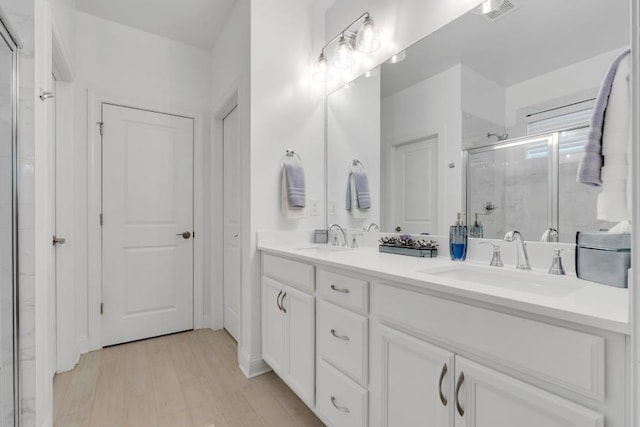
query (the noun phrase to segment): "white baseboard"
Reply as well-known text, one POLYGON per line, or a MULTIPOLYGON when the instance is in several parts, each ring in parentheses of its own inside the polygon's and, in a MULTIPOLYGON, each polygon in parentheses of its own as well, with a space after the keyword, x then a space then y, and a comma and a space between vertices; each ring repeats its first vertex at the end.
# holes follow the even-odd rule
POLYGON ((247 378, 252 378, 263 374, 268 372, 272 370, 268 364, 259 356, 251 357, 249 353, 243 350, 239 350, 239 366, 241 370, 247 378))
POLYGON ((77 351, 75 359, 75 364, 79 363, 80 356, 89 352, 90 350, 89 340, 88 336, 81 336, 83 337, 78 337, 76 343, 76 347, 77 351))

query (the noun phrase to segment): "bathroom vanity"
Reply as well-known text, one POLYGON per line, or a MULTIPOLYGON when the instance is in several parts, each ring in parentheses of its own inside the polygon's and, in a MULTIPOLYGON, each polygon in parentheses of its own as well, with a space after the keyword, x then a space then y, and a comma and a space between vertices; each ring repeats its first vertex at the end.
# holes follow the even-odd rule
POLYGON ((354 250, 326 246, 262 244, 263 359, 326 424, 334 426, 446 426, 513 427, 516 418, 519 426, 623 427, 629 415, 625 403, 629 365, 628 290, 593 284, 569 276, 553 277, 540 272, 516 272, 511 265, 501 269, 471 262, 457 263, 444 258, 422 259, 379 253, 375 248, 365 247, 354 250))

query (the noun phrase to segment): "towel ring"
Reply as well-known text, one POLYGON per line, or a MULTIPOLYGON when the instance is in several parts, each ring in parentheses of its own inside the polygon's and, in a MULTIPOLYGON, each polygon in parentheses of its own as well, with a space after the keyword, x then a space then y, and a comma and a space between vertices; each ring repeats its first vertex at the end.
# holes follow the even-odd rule
POLYGON ((358 159, 354 159, 352 162, 352 169, 357 168, 361 169, 364 173, 365 169, 364 164, 360 161, 358 159))
POLYGON ((288 158, 297 159, 298 163, 302 163, 301 157, 295 151, 291 149, 287 149, 285 154, 281 159, 281 165, 283 166, 285 162, 288 158))

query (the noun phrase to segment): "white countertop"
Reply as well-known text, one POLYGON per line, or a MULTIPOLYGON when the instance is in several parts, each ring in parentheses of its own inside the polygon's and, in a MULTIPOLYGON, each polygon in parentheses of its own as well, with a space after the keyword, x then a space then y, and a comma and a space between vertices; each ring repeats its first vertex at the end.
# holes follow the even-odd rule
MULTIPOLYGON (((344 251, 317 251, 308 249, 312 244, 285 244, 279 245, 268 242, 258 244, 258 249, 267 253, 284 256, 319 265, 350 270, 387 281, 398 282, 414 287, 458 297, 504 307, 509 310, 516 310, 624 334, 630 334, 629 313, 629 290, 592 283, 578 279, 574 275, 552 276, 543 271, 518 271, 512 266, 506 265, 502 268, 493 267, 475 261, 455 262, 446 257, 422 258, 382 253, 377 248, 367 247, 344 251), (505 274, 508 279, 523 277, 521 281, 511 286, 493 286, 446 276, 439 273, 456 267, 491 274, 505 274), (564 291, 539 293, 540 286, 535 282, 555 284, 564 291)), ((551 290, 553 286, 543 285, 551 290)))

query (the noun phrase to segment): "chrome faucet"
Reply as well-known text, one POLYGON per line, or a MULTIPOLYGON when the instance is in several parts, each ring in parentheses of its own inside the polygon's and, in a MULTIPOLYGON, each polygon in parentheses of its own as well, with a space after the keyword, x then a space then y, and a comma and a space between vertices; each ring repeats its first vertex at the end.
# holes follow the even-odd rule
POLYGON ((371 223, 364 231, 369 232, 373 229, 379 231, 380 231, 380 229, 379 225, 375 223, 371 223))
MULTIPOLYGON (((328 229, 330 233, 334 228, 337 228, 341 233, 343 238, 343 242, 342 246, 347 247, 349 246, 347 240, 347 236, 346 232, 340 225, 336 224, 331 224, 328 229)), ((337 238, 337 235, 334 235, 333 247, 334 246, 339 246, 337 238)))
POLYGON ((504 240, 508 242, 512 242, 515 241, 517 245, 517 262, 516 269, 521 270, 531 270, 531 268, 526 250, 526 245, 524 241, 520 232, 516 230, 513 230, 506 233, 504 240))
POLYGON ((541 238, 541 242, 558 242, 559 240, 559 235, 558 231, 554 228, 548 228, 543 234, 541 238))

